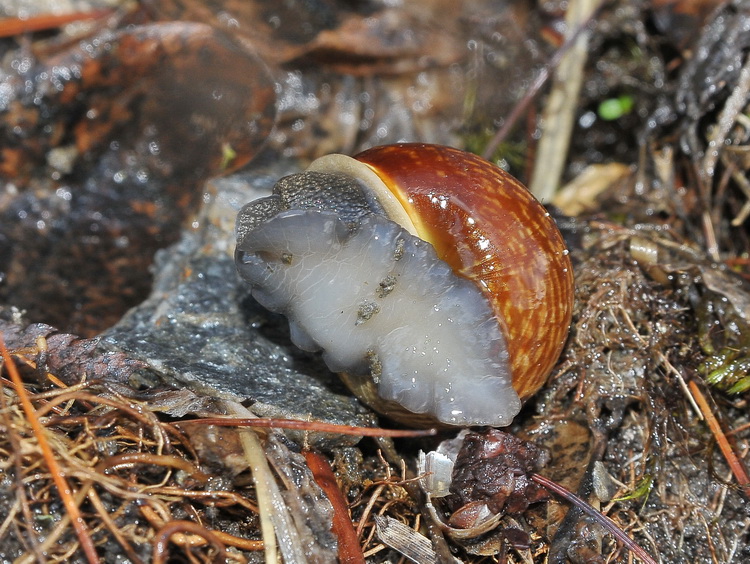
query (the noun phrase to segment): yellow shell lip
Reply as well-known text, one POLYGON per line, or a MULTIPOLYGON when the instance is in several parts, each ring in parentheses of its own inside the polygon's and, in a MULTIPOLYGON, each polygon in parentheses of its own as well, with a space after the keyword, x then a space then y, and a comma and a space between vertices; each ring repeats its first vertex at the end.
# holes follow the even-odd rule
POLYGON ((321 157, 312 162, 306 170, 313 172, 343 174, 355 178, 365 186, 377 200, 383 208, 387 217, 405 229, 412 235, 421 238, 412 220, 403 205, 372 167, 352 157, 341 154, 330 154, 321 157))

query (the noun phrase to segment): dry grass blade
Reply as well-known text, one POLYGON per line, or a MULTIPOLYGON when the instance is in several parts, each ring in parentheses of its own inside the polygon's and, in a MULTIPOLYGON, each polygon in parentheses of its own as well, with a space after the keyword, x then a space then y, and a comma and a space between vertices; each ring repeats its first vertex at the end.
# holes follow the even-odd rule
MULTIPOLYGON (((515 124, 549 78, 552 72, 558 68, 566 54, 575 44, 580 36, 586 31, 590 20, 586 20, 574 29, 572 34, 568 37, 563 45, 559 48, 550 61, 540 72, 526 92, 522 99, 516 104, 510 115, 505 118, 503 126, 498 130, 482 152, 483 159, 491 160, 501 143, 505 140, 515 124)), ((602 1, 591 14, 589 18, 593 18, 603 3, 602 1)))
POLYGON ((221 463, 233 455, 231 439, 216 452, 218 464, 203 467, 192 437, 179 431, 173 424, 161 422, 154 411, 148 395, 133 399, 124 386, 116 392, 99 380, 69 387, 36 368, 45 365, 43 358, 24 358, 13 348, 3 362, 0 431, 0 452, 8 462, 0 467, 2 480, 15 479, 16 488, 8 490, 1 502, 13 504, 0 524, 0 556, 21 564, 32 564, 73 558, 85 562, 111 561, 113 555, 123 555, 135 563, 152 561, 154 551, 169 549, 164 558, 206 563, 225 558, 221 546, 233 548, 230 557, 241 561, 248 557, 242 553, 263 550, 263 542, 256 537, 257 508, 251 483, 232 480, 221 463), (252 525, 233 535, 214 528, 245 519, 252 525), (180 527, 170 529, 170 525, 187 519, 201 526, 208 533, 197 534, 180 527), (87 553, 77 534, 82 528, 91 544, 87 553))
MULTIPOLYGON (((278 485, 275 480, 264 452, 258 435, 251 429, 241 429, 239 436, 243 451, 251 470, 256 489, 260 519, 260 527, 263 535, 266 562, 274 562, 278 561, 277 546, 287 561, 303 564, 307 561, 291 517, 278 485)), ((231 404, 230 408, 234 415, 245 417, 250 414, 241 404, 231 404)))
POLYGON ((570 138, 579 102, 578 98, 583 81, 584 67, 588 54, 587 49, 589 38, 589 33, 577 34, 576 29, 585 27, 602 3, 594 0, 572 0, 567 4, 566 23, 569 29, 568 40, 574 37, 570 50, 565 54, 556 70, 553 87, 547 101, 544 116, 545 132, 539 143, 530 190, 540 201, 548 202, 558 189, 569 150, 570 138))
POLYGON ((5 346, 4 340, 0 335, 0 352, 22 406, 24 412, 31 426, 61 499, 69 515, 82 549, 88 561, 93 564, 99 562, 95 547, 81 514, 78 506, 73 497, 73 491, 67 482, 50 446, 46 438, 45 431, 40 422, 26 392, 20 375, 14 363, 5 346))
MULTIPOLYGON (((20 457, 14 455, 13 459, 14 469, 14 484, 17 494, 13 507, 0 527, 0 542, 2 542, 5 532, 13 522, 16 513, 19 508, 23 516, 27 530, 32 531, 34 520, 26 491, 22 484, 24 471, 20 457)), ((21 452, 21 438, 18 430, 13 423, 4 388, 5 382, 0 377, 0 410, 2 410, 2 424, 6 429, 11 452, 16 453, 21 452)), ((40 564, 44 562, 44 553, 36 536, 31 533, 28 537, 28 542, 36 559, 40 564)))
POLYGON ((147 410, 140 410, 125 403, 114 399, 101 397, 91 393, 76 391, 64 393, 52 399, 45 405, 41 407, 37 413, 41 417, 57 405, 67 402, 73 399, 80 401, 87 401, 94 405, 99 404, 105 405, 116 409, 129 415, 136 421, 141 423, 144 428, 149 427, 153 429, 153 435, 158 444, 158 448, 159 452, 169 449, 170 445, 169 437, 160 424, 155 415, 147 410))
POLYGON ((435 562, 437 558, 436 554, 429 539, 420 534, 406 525, 395 519, 387 516, 374 515, 375 524, 378 538, 384 543, 400 553, 405 555, 411 561, 419 563, 428 563, 435 562))

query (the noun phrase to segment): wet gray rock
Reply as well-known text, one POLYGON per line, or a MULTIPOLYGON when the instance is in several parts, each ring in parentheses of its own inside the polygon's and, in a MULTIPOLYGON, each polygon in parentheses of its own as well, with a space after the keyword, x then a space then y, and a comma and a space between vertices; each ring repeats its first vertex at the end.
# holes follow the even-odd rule
MULTIPOLYGON (((125 315, 119 323, 101 335, 100 349, 123 352, 147 365, 146 384, 185 387, 199 394, 242 403, 258 416, 322 421, 341 424, 372 426, 375 417, 353 398, 346 395, 336 377, 328 372, 319 358, 299 352, 288 340, 285 319, 265 311, 250 296, 249 288, 239 279, 232 255, 234 244, 234 219, 239 208, 248 201, 265 193, 278 175, 259 175, 218 180, 210 184, 205 199, 206 203, 192 229, 186 230, 178 243, 158 253, 154 264, 155 278, 150 297, 125 315)), ((356 443, 357 438, 322 435, 312 438, 320 448, 356 443)))

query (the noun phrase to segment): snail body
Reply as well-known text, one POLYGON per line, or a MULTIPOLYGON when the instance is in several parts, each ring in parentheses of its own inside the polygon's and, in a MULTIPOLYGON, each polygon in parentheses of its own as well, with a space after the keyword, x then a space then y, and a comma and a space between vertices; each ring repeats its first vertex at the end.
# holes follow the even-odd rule
POLYGON ((249 203, 238 215, 236 260, 240 274, 253 286, 253 294, 263 306, 288 316, 292 341, 305 350, 323 350, 324 360, 364 402, 383 414, 412 425, 436 422, 451 425, 508 426, 524 401, 542 387, 566 340, 572 309, 572 270, 562 238, 548 213, 519 182, 499 168, 469 153, 436 145, 402 144, 376 147, 353 157, 330 155, 314 161, 306 171, 278 181, 271 196, 249 203))

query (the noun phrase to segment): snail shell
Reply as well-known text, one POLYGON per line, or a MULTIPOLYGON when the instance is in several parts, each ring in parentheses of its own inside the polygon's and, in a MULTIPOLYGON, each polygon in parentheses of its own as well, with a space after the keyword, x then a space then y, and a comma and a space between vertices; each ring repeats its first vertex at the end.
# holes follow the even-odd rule
POLYGON ((382 413, 412 426, 438 422, 450 425, 509 425, 525 400, 542 387, 564 344, 571 319, 573 292, 572 268, 561 235, 549 215, 520 182, 497 167, 472 154, 439 145, 400 144, 373 148, 354 157, 330 154, 313 162, 307 171, 280 179, 271 196, 247 204, 238 216, 236 260, 240 274, 252 284, 254 297, 265 307, 288 316, 292 341, 305 350, 323 350, 323 359, 363 401, 382 413))

